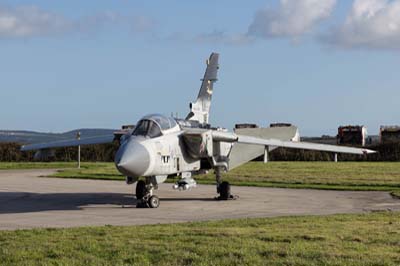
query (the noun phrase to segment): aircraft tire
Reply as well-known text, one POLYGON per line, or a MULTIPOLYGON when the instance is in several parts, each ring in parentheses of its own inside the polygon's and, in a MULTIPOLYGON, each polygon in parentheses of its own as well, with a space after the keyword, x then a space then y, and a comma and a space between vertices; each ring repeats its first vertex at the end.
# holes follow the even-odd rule
POLYGON ((158 197, 156 196, 151 196, 148 201, 148 206, 151 208, 158 208, 160 204, 160 201, 158 197))
POLYGON ((221 183, 219 187, 220 199, 222 200, 226 200, 230 199, 231 195, 231 188, 229 182, 224 181, 224 182, 221 183))
POLYGON ((143 180, 139 180, 137 183, 136 188, 136 196, 137 200, 142 200, 146 195, 147 191, 146 184, 143 180))

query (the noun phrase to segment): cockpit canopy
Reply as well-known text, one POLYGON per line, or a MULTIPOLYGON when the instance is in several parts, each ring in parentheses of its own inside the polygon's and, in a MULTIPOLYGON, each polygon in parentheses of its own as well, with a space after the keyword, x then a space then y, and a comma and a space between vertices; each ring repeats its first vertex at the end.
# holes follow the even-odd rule
POLYGON ((148 115, 142 118, 138 123, 135 129, 132 134, 134 136, 144 136, 152 138, 155 138, 161 136, 163 132, 172 128, 176 127, 177 123, 176 123, 175 119, 166 117, 166 116, 161 115, 157 114, 152 114, 154 115, 148 115))

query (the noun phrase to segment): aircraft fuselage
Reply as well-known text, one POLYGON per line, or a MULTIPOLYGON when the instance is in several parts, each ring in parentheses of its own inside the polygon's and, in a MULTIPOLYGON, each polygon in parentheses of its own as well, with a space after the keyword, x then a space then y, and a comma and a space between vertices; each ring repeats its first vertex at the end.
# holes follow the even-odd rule
POLYGON ((136 179, 142 176, 149 176, 166 177, 170 175, 175 175, 180 173, 200 171, 200 159, 195 159, 187 153, 181 136, 184 132, 177 123, 173 128, 163 131, 161 135, 153 138, 141 135, 140 136, 130 135, 123 140, 119 149, 116 155, 115 162, 117 169, 124 175, 136 179))

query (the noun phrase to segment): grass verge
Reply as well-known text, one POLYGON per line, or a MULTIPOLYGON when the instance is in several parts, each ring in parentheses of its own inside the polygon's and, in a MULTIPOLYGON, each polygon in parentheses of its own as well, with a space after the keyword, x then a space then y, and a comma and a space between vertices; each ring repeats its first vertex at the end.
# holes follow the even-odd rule
MULTIPOLYGON (((280 188, 313 189, 338 190, 381 191, 392 191, 392 195, 400 198, 400 163, 394 162, 387 163, 375 162, 343 162, 339 163, 323 162, 272 162, 265 164, 258 162, 251 162, 223 175, 224 179, 234 185, 243 186, 273 187, 280 188)), ((23 169, 46 168, 57 168, 62 169, 51 177, 68 178, 89 179, 112 180, 123 180, 126 178, 118 173, 113 163, 82 163, 81 169, 76 169, 76 162, 57 162, 55 163, 0 163, 0 169, 23 169)), ((215 184, 214 174, 210 174, 198 176, 196 179, 200 184, 215 184)), ((174 178, 168 182, 175 182, 174 178)))
POLYGON ((400 190, 394 190, 396 191, 392 191, 391 194, 393 197, 400 199, 400 190))
MULTIPOLYGON (((73 168, 77 166, 77 162, 0 162, 0 170, 6 170, 27 169, 56 169, 73 168)), ((89 162, 88 165, 90 164, 89 162)))
POLYGON ((264 219, 247 219, 165 225, 121 227, 110 226, 67 229, 48 229, 9 231, 0 231, 0 265, 162 265, 365 265, 400 265, 400 213, 383 212, 360 215, 339 215, 320 217, 295 217, 264 219))
MULTIPOLYGON (((400 191, 400 163, 351 162, 334 163, 326 162, 273 162, 266 164, 255 162, 251 162, 230 172, 224 174, 224 179, 234 185, 245 186, 273 187, 286 188, 309 188, 313 189, 346 190, 381 191, 400 191)), ((124 177, 118 173, 112 163, 84 163, 81 169, 65 169, 54 175, 54 177, 110 180, 124 180, 124 177)), ((214 174, 209 174, 196 177, 197 181, 202 184, 215 184, 214 174)))

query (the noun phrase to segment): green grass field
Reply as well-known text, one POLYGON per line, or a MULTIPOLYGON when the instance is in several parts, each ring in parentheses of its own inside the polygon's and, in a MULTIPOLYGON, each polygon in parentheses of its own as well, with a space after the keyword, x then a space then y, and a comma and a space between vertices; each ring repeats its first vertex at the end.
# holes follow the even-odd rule
MULTIPOLYGON (((400 163, 350 162, 333 163, 329 162, 272 162, 265 164, 258 162, 251 162, 228 173, 224 174, 224 179, 235 185, 248 186, 295 188, 334 189, 339 190, 372 190, 389 191, 400 190, 400 163)), ((119 174, 112 163, 84 163, 81 169, 72 168, 63 170, 53 176, 56 177, 93 179, 114 180, 124 180, 124 177, 119 174)), ((206 184, 215 184, 215 176, 211 173, 207 175, 198 176, 196 179, 199 183, 206 184)))
MULTIPOLYGON (((44 229, 9 231, 0 231, 0 265, 308 265, 400 265, 400 213, 380 212, 361 215, 339 215, 319 217, 293 217, 265 219, 248 219, 166 225, 119 227, 110 226, 67 229, 44 229)), ((348 162, 336 163, 294 162, 273 162, 266 164, 252 162, 224 175, 225 179, 236 185, 299 188, 362 190, 388 190, 400 197, 400 163, 384 163, 348 162)), ((53 163, 49 164, 35 163, 18 164, 0 163, 0 169, 64 168, 54 177, 114 180, 124 180, 123 176, 119 175, 112 163, 83 163, 81 169, 76 169, 76 163, 53 163)), ((199 183, 211 184, 215 182, 212 174, 197 177, 199 183)))
POLYGON ((396 266, 400 265, 400 213, 384 213, 358 215, 340 215, 320 217, 297 217, 262 219, 248 219, 166 225, 121 227, 112 226, 68 229, 52 229, 9 231, 0 231, 0 265, 161 265, 303 265, 307 266, 318 265, 391 265, 396 266))
MULTIPOLYGON (((338 163, 326 162, 272 162, 265 164, 258 162, 251 162, 223 175, 224 179, 234 185, 247 186, 277 187, 290 188, 307 188, 324 189, 347 190, 369 190, 392 191, 400 190, 400 163, 396 162, 342 162, 338 163)), ((57 162, 53 163, 0 163, 0 169, 22 169, 47 168, 62 169, 52 177, 110 180, 124 180, 124 177, 117 172, 113 163, 82 163, 82 169, 76 169, 76 162, 57 162)), ((215 179, 212 173, 196 177, 197 181, 202 184, 215 184, 215 179)))
MULTIPOLYGON (((69 168, 73 168, 77 166, 77 162, 0 162, 0 170, 5 170, 26 169, 58 169, 69 168)), ((90 164, 89 162, 88 165, 90 164)))

